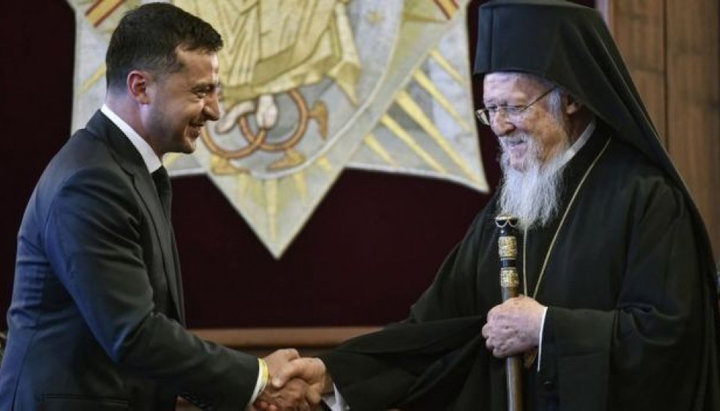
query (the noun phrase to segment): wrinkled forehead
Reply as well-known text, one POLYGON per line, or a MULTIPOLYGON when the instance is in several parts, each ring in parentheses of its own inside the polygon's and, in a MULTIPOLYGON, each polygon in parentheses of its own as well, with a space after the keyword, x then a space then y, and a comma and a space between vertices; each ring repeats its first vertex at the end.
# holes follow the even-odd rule
POLYGON ((547 87, 547 82, 540 78, 526 73, 506 71, 486 73, 483 79, 483 100, 487 102, 489 101, 515 99, 522 99, 540 93, 544 92, 547 87))

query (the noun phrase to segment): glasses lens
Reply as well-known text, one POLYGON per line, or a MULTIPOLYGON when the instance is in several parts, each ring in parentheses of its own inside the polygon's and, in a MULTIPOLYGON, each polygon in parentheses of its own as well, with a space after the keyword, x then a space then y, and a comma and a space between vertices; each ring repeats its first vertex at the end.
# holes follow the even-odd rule
POLYGON ((480 121, 482 123, 485 125, 489 125, 490 123, 489 114, 487 109, 481 109, 475 111, 476 116, 480 121))

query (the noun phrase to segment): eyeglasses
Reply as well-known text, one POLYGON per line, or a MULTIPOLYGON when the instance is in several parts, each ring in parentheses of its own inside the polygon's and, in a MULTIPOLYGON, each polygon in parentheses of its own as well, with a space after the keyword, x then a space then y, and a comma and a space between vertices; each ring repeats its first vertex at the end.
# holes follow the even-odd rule
POLYGON ((503 111, 509 118, 516 119, 523 113, 533 105, 549 94, 551 92, 556 89, 556 87, 552 87, 526 105, 513 105, 491 106, 476 110, 475 113, 476 117, 485 125, 491 125, 491 121, 498 112, 503 111))

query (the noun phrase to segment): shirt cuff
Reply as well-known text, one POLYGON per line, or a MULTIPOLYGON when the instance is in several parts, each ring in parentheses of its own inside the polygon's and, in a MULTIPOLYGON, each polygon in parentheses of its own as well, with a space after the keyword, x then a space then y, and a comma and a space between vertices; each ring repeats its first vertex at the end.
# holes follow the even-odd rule
POLYGON ((269 377, 267 365, 263 359, 258 358, 258 375, 255 387, 252 395, 248 404, 246 408, 250 409, 251 406, 255 401, 260 394, 264 389, 268 382, 268 377, 269 377))
POLYGON ((542 317, 541 325, 539 333, 538 355, 537 368, 538 373, 540 370, 541 359, 542 353, 542 342, 544 327, 545 320, 548 308, 549 307, 544 307, 542 317))
POLYGON ((329 394, 323 396, 323 401, 331 411, 346 411, 351 409, 347 404, 337 388, 333 383, 333 393, 329 394))

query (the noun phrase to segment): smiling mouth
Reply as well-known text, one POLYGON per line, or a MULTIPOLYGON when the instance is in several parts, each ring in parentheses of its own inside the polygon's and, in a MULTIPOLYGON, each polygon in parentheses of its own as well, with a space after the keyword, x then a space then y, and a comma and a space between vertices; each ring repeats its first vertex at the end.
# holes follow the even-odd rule
POLYGON ((202 127, 204 127, 203 123, 198 124, 196 123, 190 123, 189 136, 189 137, 193 139, 193 140, 199 137, 202 131, 202 127))
POLYGON ((501 144, 505 149, 512 148, 516 148, 516 147, 526 143, 526 139, 521 137, 505 137, 501 140, 501 144))

